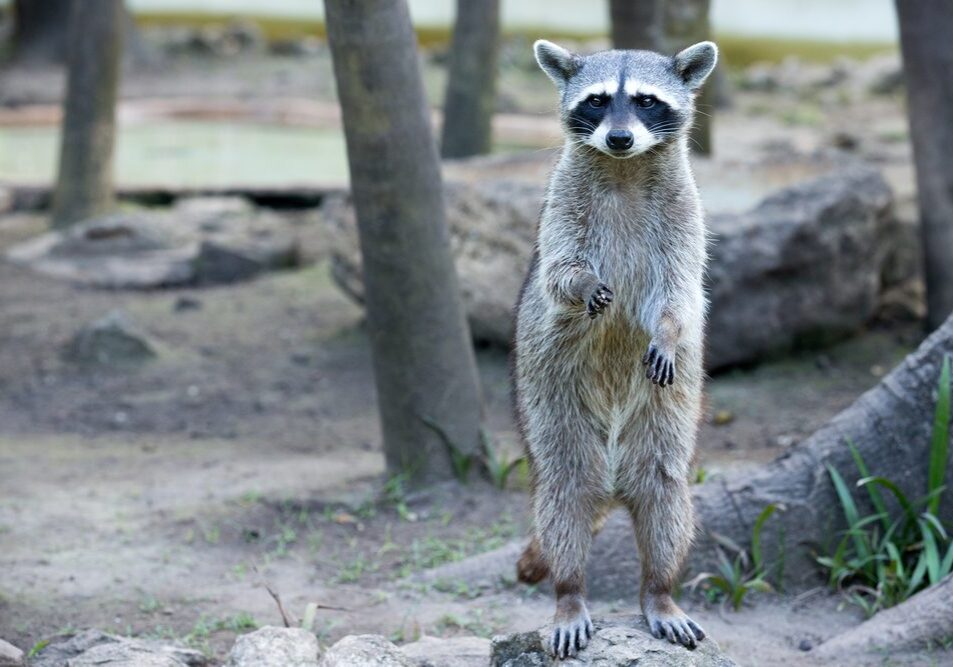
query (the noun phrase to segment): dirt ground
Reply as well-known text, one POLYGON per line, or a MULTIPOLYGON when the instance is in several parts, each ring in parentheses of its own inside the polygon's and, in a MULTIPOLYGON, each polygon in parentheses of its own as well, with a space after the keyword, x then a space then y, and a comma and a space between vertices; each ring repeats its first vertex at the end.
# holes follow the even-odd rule
MULTIPOLYGON (((470 590, 459 585, 422 586, 410 574, 500 546, 527 531, 527 498, 516 478, 505 492, 480 481, 413 494, 384 474, 369 348, 361 311, 331 282, 326 260, 231 287, 111 293, 72 287, 0 261, 0 636, 24 648, 65 629, 95 627, 114 632, 181 640, 222 658, 235 634, 258 625, 281 623, 280 613, 265 584, 279 594, 289 614, 299 619, 309 601, 321 604, 316 628, 323 643, 354 632, 378 632, 400 642, 427 635, 491 634, 537 627, 551 616, 549 596, 506 580, 491 590, 470 590), (61 352, 74 331, 116 308, 128 314, 161 345, 160 359, 137 369, 81 369, 63 360, 61 352)), ((713 377, 707 386, 707 412, 700 436, 700 465, 706 479, 770 460, 799 441, 869 388, 921 339, 917 324, 873 327, 849 342, 713 377)), ((862 619, 838 597, 822 589, 796 595, 761 595, 736 614, 688 597, 693 614, 740 665, 811 665, 809 647, 862 619)), ((776 140, 811 149, 862 112, 856 108, 820 125, 763 109, 764 96, 752 95, 723 114, 716 145, 732 145, 732 129, 745 128, 745 142, 776 140)), ((511 418, 506 354, 496 348, 478 351, 489 428, 500 445, 513 453, 518 448, 511 418)), ((49 101, 51 86, 40 78, 4 72, 5 103, 49 101)), ((0 250, 43 229, 45 221, 37 214, 0 216, 0 250)), ((862 148, 878 154, 889 168, 908 173, 892 159, 907 150, 904 142, 889 138, 862 148)), ((902 120, 896 101, 877 101, 874 106, 890 110, 874 122, 884 136, 902 120)), ((223 84, 223 95, 290 89, 287 80, 256 87, 252 68, 238 92, 223 84)), ((192 94, 200 79, 185 79, 178 64, 164 80, 168 90, 192 94)), ((595 615, 629 610, 637 604, 633 590, 617 601, 595 603, 595 615)), ((902 664, 938 664, 935 654, 906 655, 902 664)), ((306 94, 332 96, 327 85, 315 84, 306 94)))

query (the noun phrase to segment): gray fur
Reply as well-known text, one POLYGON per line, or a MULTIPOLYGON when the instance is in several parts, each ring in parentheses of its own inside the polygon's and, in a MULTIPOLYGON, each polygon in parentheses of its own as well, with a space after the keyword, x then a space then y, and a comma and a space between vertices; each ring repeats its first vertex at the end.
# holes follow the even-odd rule
MULTIPOLYGON (((706 236, 701 205, 688 160, 687 136, 693 113, 693 91, 672 58, 645 51, 609 51, 585 57, 561 55, 560 62, 576 62, 575 70, 559 85, 564 123, 572 111, 572 101, 595 83, 628 77, 655 87, 679 107, 678 128, 658 134, 649 147, 620 160, 599 145, 568 132, 562 155, 551 177, 539 225, 535 254, 517 308, 514 374, 518 417, 532 466, 535 537, 519 565, 524 580, 549 572, 558 593, 552 650, 559 656, 572 655, 588 641, 588 616, 583 599, 582 577, 594 529, 614 503, 624 505, 632 514, 643 565, 641 599, 653 633, 691 646, 705 635, 671 600, 670 594, 695 531, 689 485, 701 408, 703 336, 706 302, 702 282, 706 258, 706 236)), ((554 45, 536 45, 536 53, 544 52, 549 67, 554 45)))

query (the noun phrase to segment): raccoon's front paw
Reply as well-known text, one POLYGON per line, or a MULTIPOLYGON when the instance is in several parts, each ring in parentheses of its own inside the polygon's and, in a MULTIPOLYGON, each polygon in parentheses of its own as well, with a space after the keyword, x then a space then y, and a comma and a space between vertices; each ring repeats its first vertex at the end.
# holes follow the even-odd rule
POLYGON ((656 343, 651 343, 642 360, 643 365, 646 366, 646 377, 659 386, 664 387, 673 384, 675 376, 675 367, 674 354, 665 353, 656 343))
POLYGON ((591 320, 598 315, 612 302, 614 295, 611 289, 606 285, 602 283, 598 283, 591 295, 587 303, 587 312, 591 320))

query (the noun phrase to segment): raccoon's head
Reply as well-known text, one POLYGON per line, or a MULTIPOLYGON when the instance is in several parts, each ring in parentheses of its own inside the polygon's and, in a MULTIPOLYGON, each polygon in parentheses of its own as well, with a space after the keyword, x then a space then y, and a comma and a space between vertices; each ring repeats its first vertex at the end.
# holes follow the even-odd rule
POLYGON ((577 55, 551 42, 540 40, 534 44, 535 56, 540 66, 561 92, 561 118, 570 137, 613 157, 628 158, 641 154, 658 145, 673 141, 688 131, 693 121, 695 95, 716 65, 718 52, 715 44, 707 41, 696 44, 671 57, 648 51, 605 51, 586 56, 577 55))

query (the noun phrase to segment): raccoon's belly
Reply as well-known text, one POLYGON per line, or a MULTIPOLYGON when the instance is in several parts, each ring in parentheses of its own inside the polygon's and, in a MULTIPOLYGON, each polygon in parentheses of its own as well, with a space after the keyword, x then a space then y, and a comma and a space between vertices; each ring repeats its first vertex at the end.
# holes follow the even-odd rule
POLYGON ((638 402, 637 392, 646 383, 640 382, 641 358, 648 346, 648 336, 628 322, 610 316, 602 320, 594 321, 590 330, 583 340, 584 345, 579 358, 579 380, 583 398, 590 411, 599 418, 607 429, 626 418, 638 402))

